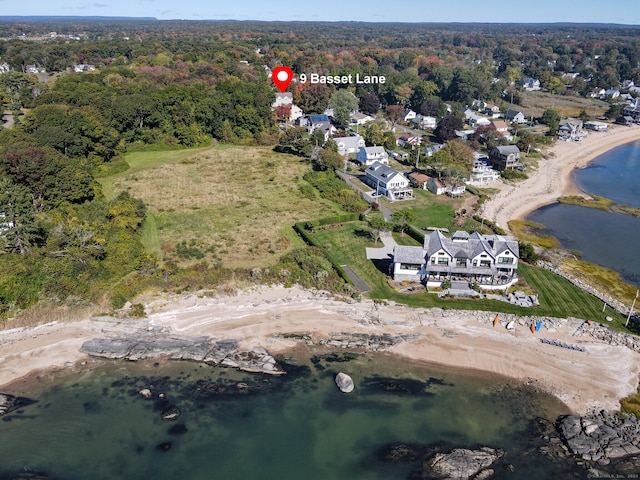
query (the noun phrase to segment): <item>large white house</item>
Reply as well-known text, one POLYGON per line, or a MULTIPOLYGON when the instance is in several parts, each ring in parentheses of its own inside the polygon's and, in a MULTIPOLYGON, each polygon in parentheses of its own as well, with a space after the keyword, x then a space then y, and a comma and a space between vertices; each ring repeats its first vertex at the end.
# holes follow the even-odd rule
POLYGON ((388 197, 392 201, 415 199, 413 191, 409 184, 409 179, 399 172, 386 165, 376 161, 373 165, 366 169, 364 181, 373 188, 375 189, 377 197, 383 195, 388 197))
POLYGON ((518 242, 511 236, 471 234, 463 231, 457 231, 449 238, 437 230, 432 233, 425 236, 423 247, 405 246, 396 246, 393 253, 392 268, 393 279, 397 281, 407 280, 422 283, 429 287, 439 287, 445 281, 459 281, 478 284, 483 289, 504 290, 518 281, 517 269, 519 256, 518 242))

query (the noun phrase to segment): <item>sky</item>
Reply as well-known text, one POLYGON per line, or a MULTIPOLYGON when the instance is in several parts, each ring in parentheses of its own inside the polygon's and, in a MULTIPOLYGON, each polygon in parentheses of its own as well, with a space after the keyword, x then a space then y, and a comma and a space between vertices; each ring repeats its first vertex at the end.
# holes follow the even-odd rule
POLYGON ((102 0, 91 2, 80 0, 0 0, 0 16, 32 15, 57 16, 112 16, 155 17, 159 19, 210 20, 231 19, 235 20, 332 21, 399 22, 447 22, 540 23, 566 22, 585 23, 614 23, 640 25, 640 0, 582 0, 575 2, 552 0, 383 0, 243 0, 230 1, 216 0, 102 0))

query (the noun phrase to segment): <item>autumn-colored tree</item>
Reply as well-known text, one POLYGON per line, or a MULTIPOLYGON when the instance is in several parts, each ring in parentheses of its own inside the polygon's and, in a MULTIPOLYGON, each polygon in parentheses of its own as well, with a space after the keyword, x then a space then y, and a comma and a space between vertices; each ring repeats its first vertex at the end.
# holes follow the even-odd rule
POLYGON ((400 105, 390 105, 386 107, 385 113, 387 118, 391 123, 393 128, 397 122, 399 122, 404 116, 404 107, 400 105))

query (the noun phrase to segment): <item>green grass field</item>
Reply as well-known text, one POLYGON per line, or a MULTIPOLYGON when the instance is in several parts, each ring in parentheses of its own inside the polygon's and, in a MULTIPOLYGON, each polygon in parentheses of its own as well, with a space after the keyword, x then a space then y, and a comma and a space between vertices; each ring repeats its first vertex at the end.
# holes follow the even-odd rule
POLYGON ((125 159, 130 167, 126 172, 100 179, 105 195, 110 199, 125 190, 146 203, 149 214, 143 232, 143 243, 148 250, 157 253, 161 260, 173 259, 184 264, 203 258, 212 262, 219 262, 230 268, 265 267, 274 263, 275 259, 293 247, 304 245, 291 227, 295 222, 328 216, 337 213, 336 208, 321 200, 305 198, 299 191, 304 173, 311 168, 308 161, 293 156, 274 153, 270 147, 214 146, 191 150, 129 153, 125 159), (181 242, 186 242, 185 248, 176 249, 181 242))

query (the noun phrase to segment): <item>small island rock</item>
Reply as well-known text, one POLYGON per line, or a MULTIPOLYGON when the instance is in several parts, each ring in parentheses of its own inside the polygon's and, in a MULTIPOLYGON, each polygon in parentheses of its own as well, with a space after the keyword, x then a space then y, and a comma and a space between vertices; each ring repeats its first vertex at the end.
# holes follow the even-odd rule
POLYGON ((152 394, 150 390, 146 388, 139 391, 139 395, 144 398, 147 399, 151 398, 152 394))
POLYGON ((354 383, 351 377, 344 373, 341 372, 336 375, 335 380, 336 384, 343 393, 351 393, 354 389, 354 383))
POLYGON ((167 405, 162 411, 161 416, 162 420, 169 421, 175 421, 179 417, 181 413, 179 409, 176 405, 167 405))

